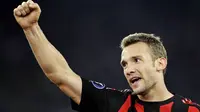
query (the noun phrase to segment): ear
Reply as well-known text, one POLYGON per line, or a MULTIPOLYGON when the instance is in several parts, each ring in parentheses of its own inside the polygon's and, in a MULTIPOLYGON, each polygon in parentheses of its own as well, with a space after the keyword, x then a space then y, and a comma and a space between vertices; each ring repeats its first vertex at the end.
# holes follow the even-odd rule
POLYGON ((157 71, 163 71, 167 66, 167 59, 165 58, 158 58, 155 62, 155 66, 157 71))

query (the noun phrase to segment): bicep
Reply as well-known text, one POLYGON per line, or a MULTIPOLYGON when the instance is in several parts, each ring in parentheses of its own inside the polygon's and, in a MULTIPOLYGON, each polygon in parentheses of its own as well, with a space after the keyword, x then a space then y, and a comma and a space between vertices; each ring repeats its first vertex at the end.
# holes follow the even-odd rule
POLYGON ((70 74, 70 75, 68 74, 63 76, 62 80, 60 81, 61 83, 57 85, 60 89, 62 91, 74 101, 75 103, 80 104, 81 97, 82 87, 82 81, 79 75, 78 75, 74 73, 70 74))

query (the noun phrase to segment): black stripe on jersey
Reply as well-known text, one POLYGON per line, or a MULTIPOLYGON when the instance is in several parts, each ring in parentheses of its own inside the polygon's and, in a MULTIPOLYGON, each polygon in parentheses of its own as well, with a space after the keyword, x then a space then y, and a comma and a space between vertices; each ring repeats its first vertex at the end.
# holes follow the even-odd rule
POLYGON ((147 112, 160 112, 160 106, 157 104, 154 104, 150 105, 145 105, 144 107, 144 111, 147 112))
POLYGON ((188 112, 188 108, 189 106, 183 103, 181 97, 182 99, 181 95, 180 97, 175 97, 175 99, 174 103, 172 107, 172 112, 188 112))

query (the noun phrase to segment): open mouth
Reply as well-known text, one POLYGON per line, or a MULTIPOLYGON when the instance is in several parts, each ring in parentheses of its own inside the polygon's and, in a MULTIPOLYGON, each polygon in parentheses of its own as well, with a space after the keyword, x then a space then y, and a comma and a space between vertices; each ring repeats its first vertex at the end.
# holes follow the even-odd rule
POLYGON ((133 84, 139 81, 140 80, 142 79, 139 77, 135 77, 130 79, 130 83, 133 84))

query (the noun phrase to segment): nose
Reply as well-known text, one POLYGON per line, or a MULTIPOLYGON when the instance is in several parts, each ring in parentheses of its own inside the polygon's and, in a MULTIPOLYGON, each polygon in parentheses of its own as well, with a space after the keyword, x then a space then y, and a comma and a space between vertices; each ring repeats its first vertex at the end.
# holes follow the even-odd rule
POLYGON ((125 75, 130 76, 130 75, 135 73, 136 71, 135 67, 134 66, 130 66, 128 67, 124 70, 125 74, 125 75))

